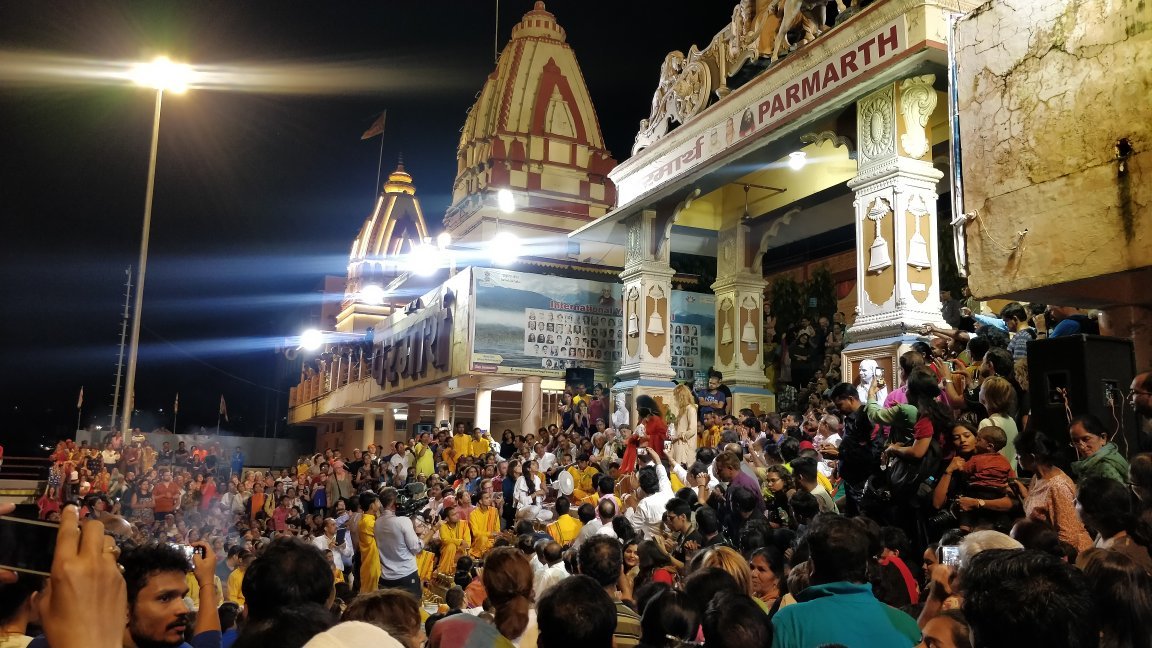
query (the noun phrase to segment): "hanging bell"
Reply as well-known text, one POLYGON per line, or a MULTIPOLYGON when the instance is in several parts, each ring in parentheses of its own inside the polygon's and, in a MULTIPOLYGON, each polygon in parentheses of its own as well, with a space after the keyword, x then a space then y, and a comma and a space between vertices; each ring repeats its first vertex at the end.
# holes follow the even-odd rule
POLYGON ((729 345, 733 343, 733 337, 732 333, 731 326, 726 319, 723 325, 720 343, 723 345, 729 345))
POLYGON ((868 272, 874 272, 882 271, 892 265, 887 241, 878 235, 870 246, 868 272))
POLYGON ((751 320, 744 322, 742 329, 741 341, 746 344, 750 345, 750 347, 758 343, 755 327, 751 320))
POLYGON ((664 328, 662 316, 659 311, 653 310, 648 319, 647 332, 648 334, 664 336, 664 328))
POLYGON ((633 312, 628 316, 627 327, 627 335, 630 337, 639 337, 639 325, 638 316, 633 312))
POLYGON ((909 266, 921 269, 926 269, 931 267, 931 261, 928 254, 927 243, 920 231, 920 217, 916 215, 916 229, 910 241, 908 258, 907 262, 909 266))

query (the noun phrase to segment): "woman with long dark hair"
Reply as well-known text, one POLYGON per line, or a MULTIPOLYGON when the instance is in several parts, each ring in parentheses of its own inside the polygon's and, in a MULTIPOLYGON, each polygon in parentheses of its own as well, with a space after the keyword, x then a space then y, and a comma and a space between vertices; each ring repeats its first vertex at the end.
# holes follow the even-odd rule
POLYGON ((634 582, 634 590, 650 582, 662 582, 670 585, 675 583, 675 572, 672 560, 659 544, 655 540, 649 539, 639 543, 637 549, 639 569, 634 582))

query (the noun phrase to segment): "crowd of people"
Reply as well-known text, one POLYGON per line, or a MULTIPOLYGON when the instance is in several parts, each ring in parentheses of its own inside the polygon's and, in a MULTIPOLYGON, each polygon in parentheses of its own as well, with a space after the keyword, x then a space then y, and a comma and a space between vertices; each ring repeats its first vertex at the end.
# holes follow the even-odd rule
MULTIPOLYGON (((632 401, 604 386, 573 385, 560 404, 556 423, 522 435, 506 429, 498 438, 460 422, 384 447, 370 445, 347 456, 332 448, 274 470, 246 467, 240 449, 151 447, 139 438, 108 437, 99 448, 64 441, 57 449, 40 513, 61 523, 51 578, 0 571, 0 646, 344 646, 586 648, 893 646, 1152 646, 1152 455, 1117 445, 1116 431, 1092 415, 1078 413, 1056 429, 1042 428, 1028 416, 1024 309, 1008 307, 1000 325, 925 331, 927 339, 901 355, 893 385, 866 360, 854 382, 813 390, 803 410, 776 413, 737 408, 718 371, 697 389, 678 384, 667 398, 638 393, 632 401)), ((1136 377, 1126 403, 1152 417, 1152 375, 1136 377)))

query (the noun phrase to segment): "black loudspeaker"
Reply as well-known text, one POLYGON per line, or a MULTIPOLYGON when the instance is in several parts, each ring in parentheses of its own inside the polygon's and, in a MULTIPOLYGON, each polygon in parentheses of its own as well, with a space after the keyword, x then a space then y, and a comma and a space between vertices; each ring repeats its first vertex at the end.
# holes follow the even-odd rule
POLYGON ((590 394, 595 383, 594 370, 589 368, 567 368, 565 371, 565 382, 567 386, 573 386, 577 384, 583 384, 590 394))
POLYGON ((1033 426, 1060 441, 1068 441, 1068 420, 1066 405, 1073 417, 1088 414, 1096 415, 1113 433, 1113 437, 1121 452, 1127 455, 1135 451, 1138 425, 1135 413, 1127 404, 1125 396, 1136 373, 1133 346, 1130 340, 1118 338, 1079 334, 1031 341, 1028 345, 1029 395, 1033 426))

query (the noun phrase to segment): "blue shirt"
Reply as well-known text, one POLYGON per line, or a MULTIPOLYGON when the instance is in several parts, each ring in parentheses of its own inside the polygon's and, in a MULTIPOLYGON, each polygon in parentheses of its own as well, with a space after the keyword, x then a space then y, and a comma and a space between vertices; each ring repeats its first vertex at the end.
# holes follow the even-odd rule
POLYGON ((908 615, 879 601, 874 597, 871 585, 841 581, 810 586, 797 596, 798 603, 781 608, 773 618, 774 634, 772 648, 807 648, 829 644, 839 644, 856 648, 910 648, 920 641, 921 633, 915 620, 908 615))

